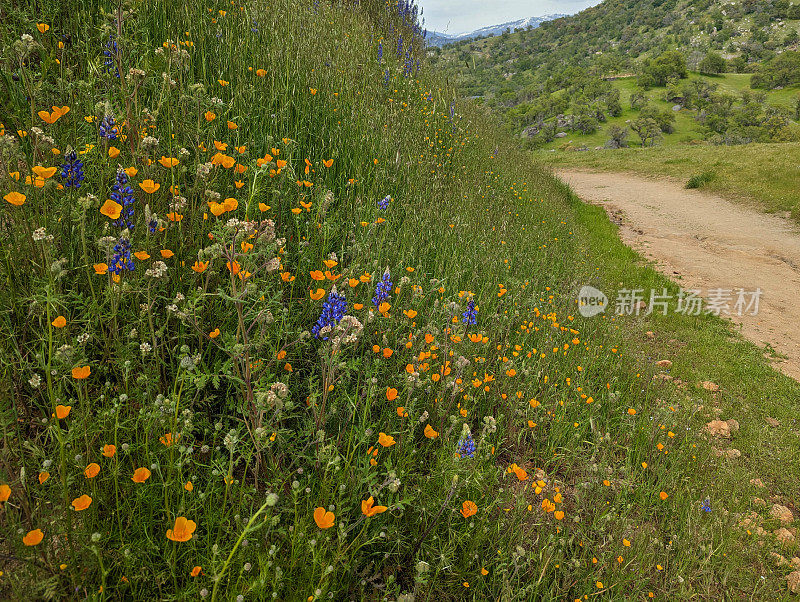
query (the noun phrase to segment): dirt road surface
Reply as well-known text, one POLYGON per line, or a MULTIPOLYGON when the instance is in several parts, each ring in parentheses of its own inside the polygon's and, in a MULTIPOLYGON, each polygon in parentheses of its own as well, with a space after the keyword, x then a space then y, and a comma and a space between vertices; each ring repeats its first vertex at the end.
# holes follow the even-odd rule
POLYGON ((792 222, 782 217, 760 213, 711 194, 683 188, 683 183, 665 179, 652 179, 624 173, 596 173, 584 171, 565 170, 556 172, 557 176, 572 187, 576 194, 585 201, 603 205, 613 218, 621 218, 620 234, 624 242, 654 262, 658 269, 675 280, 684 290, 699 289, 707 299, 711 290, 726 289, 733 291, 728 317, 742 328, 743 335, 761 347, 768 343, 786 359, 774 360, 775 367, 800 381, 800 232, 792 222), (761 289, 758 314, 754 316, 747 312, 741 317, 734 311, 738 288, 750 292, 761 289))

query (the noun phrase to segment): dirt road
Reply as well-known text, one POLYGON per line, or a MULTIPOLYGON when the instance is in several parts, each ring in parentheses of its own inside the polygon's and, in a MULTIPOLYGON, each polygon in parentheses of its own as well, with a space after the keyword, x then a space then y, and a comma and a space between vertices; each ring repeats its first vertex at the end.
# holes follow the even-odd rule
POLYGON ((800 381, 800 231, 788 219, 755 211, 710 194, 683 188, 683 183, 662 179, 657 180, 624 173, 597 173, 569 170, 556 172, 557 176, 570 185, 579 197, 587 201, 602 204, 613 215, 622 218, 620 233, 624 242, 655 262, 660 270, 674 279, 685 289, 700 289, 707 299, 715 289, 733 290, 728 317, 741 326, 743 335, 760 346, 768 343, 787 359, 774 361, 775 367, 800 381), (761 289, 758 314, 739 316, 735 309, 738 288, 750 292, 761 289))

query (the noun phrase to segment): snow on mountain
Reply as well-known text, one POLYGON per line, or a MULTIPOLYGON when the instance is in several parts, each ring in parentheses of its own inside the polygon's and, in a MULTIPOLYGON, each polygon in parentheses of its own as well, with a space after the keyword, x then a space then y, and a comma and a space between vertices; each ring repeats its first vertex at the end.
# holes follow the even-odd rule
POLYGON ((536 28, 543 22, 561 18, 569 15, 560 13, 536 17, 530 17, 495 25, 488 26, 471 31, 458 34, 451 34, 432 31, 428 32, 426 40, 428 45, 439 46, 462 40, 488 36, 499 35, 508 28, 512 32, 516 29, 536 28))

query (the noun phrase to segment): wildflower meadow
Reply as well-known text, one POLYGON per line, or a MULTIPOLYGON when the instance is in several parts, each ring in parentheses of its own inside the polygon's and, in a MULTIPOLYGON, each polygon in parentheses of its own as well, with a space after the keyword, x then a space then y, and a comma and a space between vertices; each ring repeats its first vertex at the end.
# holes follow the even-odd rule
POLYGON ((683 599, 694 591, 714 600, 729 588, 751 589, 753 573, 737 569, 762 552, 728 522, 746 498, 721 497, 708 446, 700 445, 692 410, 653 384, 652 368, 628 351, 627 334, 613 319, 578 317, 574 291, 603 277, 602 259, 587 252, 585 228, 574 221, 575 200, 507 140, 498 139, 490 117, 458 99, 448 82, 427 64, 422 14, 408 1, 48 0, 0 8, 0 355, 0 594, 4 599, 263 600, 448 600, 683 599))

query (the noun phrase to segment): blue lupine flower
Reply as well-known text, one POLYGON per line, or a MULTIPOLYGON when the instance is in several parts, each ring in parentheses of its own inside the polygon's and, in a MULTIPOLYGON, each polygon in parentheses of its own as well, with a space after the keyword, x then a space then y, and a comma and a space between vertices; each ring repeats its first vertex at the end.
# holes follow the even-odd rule
POLYGON ((703 501, 701 505, 701 509, 706 512, 711 512, 712 510, 710 498, 706 497, 704 501, 703 501))
POLYGON ((378 202, 378 206, 381 210, 385 211, 388 209, 391 199, 390 195, 386 195, 382 200, 378 202))
POLYGON ((101 121, 99 127, 99 132, 101 137, 109 140, 113 140, 117 139, 118 129, 113 115, 105 115, 101 121))
POLYGON ((383 49, 382 42, 379 42, 379 45, 377 54, 378 58, 378 62, 381 63, 383 55, 383 49))
POLYGON ((72 150, 65 155, 66 162, 61 165, 61 170, 60 177, 64 180, 63 184, 65 188, 80 188, 84 179, 83 162, 79 160, 76 152, 72 150))
POLYGON ((393 288, 393 283, 392 283, 389 269, 387 268, 381 280, 377 285, 375 291, 375 295, 372 300, 372 302, 376 308, 380 306, 381 303, 389 299, 393 288))
POLYGON ((116 65, 116 57, 120 51, 112 33, 109 37, 109 40, 106 45, 106 49, 102 51, 105 58, 104 63, 104 71, 108 73, 113 69, 116 78, 120 77, 119 71, 116 65))
POLYGON ((117 226, 124 229, 133 230, 134 226, 133 221, 134 210, 133 203, 134 203, 133 190, 128 184, 128 176, 122 168, 118 168, 115 183, 111 186, 112 191, 109 197, 114 201, 122 206, 119 218, 112 223, 117 226))
POLYGON ((458 441, 457 448, 457 452, 462 458, 466 457, 473 458, 476 450, 476 446, 473 438, 471 434, 467 434, 467 435, 458 441))
POLYGON ((388 86, 390 78, 390 72, 388 67, 387 67, 385 72, 384 81, 384 86, 388 86))
POLYGON ((151 235, 155 233, 158 226, 158 221, 156 218, 152 218, 148 224, 148 228, 151 235))
MULTIPOLYGON (((323 304, 322 311, 314 326, 312 328, 312 333, 316 338, 320 337, 320 331, 327 327, 333 328, 344 316, 347 310, 347 302, 345 297, 337 293, 334 287, 328 295, 327 299, 323 304)), ((321 337, 324 340, 328 340, 328 335, 321 337)))
POLYGON ((469 325, 476 325, 477 314, 478 310, 476 308, 474 299, 470 299, 468 303, 466 311, 462 315, 462 322, 469 325))
POLYGON ((402 55, 403 49, 403 39, 401 34, 398 39, 397 54, 398 58, 402 55))
POLYGON ((121 236, 114 248, 114 254, 109 271, 114 274, 120 274, 123 270, 134 271, 134 263, 131 257, 131 242, 127 237, 121 236))

